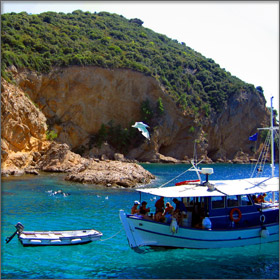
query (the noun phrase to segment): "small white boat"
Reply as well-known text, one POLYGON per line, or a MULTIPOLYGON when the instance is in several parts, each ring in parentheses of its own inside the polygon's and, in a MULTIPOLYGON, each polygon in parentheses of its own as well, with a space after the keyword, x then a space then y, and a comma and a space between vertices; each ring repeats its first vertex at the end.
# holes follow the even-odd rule
POLYGON ((57 231, 23 231, 24 227, 21 223, 17 223, 15 227, 17 229, 15 233, 10 237, 6 238, 6 243, 10 242, 11 239, 17 234, 19 239, 23 246, 43 246, 64 245, 72 245, 83 244, 98 240, 102 237, 102 233, 98 231, 93 229, 79 230, 57 231))

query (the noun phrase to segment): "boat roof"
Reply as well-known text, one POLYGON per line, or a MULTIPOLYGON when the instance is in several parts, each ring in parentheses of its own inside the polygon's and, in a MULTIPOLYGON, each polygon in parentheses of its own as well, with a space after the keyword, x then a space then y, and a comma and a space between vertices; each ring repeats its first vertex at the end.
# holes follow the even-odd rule
POLYGON ((135 190, 153 195, 167 197, 205 197, 214 196, 239 195, 261 193, 272 191, 279 191, 279 177, 275 177, 265 178, 264 177, 260 178, 236 179, 234 180, 214 181, 208 182, 214 185, 214 189, 210 190, 207 185, 193 185, 188 184, 184 185, 159 188, 139 188, 135 190))

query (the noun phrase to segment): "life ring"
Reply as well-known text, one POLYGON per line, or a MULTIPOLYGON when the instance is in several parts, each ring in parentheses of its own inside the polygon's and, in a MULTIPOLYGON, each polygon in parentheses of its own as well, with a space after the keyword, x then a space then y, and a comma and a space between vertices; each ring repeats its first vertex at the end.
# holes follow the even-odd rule
POLYGON ((266 219, 265 215, 263 213, 260 217, 261 224, 262 223, 264 223, 266 219))
POLYGON ((186 184, 199 182, 201 181, 197 179, 198 180, 188 180, 176 183, 175 182, 175 186, 184 185, 188 185, 186 184))
POLYGON ((236 208, 233 208, 230 212, 230 220, 236 223, 240 221, 242 217, 242 213, 241 213, 240 209, 236 208), (238 214, 238 218, 234 218, 234 213, 237 212, 238 214))

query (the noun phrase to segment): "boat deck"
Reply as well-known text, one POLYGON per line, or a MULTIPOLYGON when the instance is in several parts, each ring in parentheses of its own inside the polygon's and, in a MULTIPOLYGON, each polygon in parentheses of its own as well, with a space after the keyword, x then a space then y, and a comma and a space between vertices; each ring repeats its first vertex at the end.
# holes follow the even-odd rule
MULTIPOLYGON (((187 225, 183 223, 184 224, 179 225, 178 224, 179 228, 190 229, 196 230, 209 231, 209 230, 214 231, 232 231, 246 229, 250 229, 259 228, 259 225, 250 225, 252 226, 247 225, 246 227, 240 227, 237 225, 236 225, 233 227, 229 225, 226 227, 212 227, 211 229, 203 228, 201 227, 203 226, 193 226, 190 224, 187 225)), ((141 221, 150 222, 150 223, 159 224, 163 225, 170 226, 171 223, 170 222, 166 222, 156 221, 154 220, 150 217, 149 216, 145 217, 137 215, 127 214, 127 218, 133 219, 141 221)), ((276 224, 278 224, 278 222, 274 222, 276 223, 265 224, 266 226, 270 226, 276 224)), ((279 208, 278 206, 274 208, 279 208)))

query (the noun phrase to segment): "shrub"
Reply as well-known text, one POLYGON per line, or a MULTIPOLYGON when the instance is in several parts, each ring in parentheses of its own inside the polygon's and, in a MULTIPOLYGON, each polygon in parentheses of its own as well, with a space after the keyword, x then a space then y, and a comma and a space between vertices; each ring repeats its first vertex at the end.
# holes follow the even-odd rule
POLYGON ((46 136, 47 140, 48 140, 52 141, 58 137, 57 133, 54 131, 53 130, 49 131, 47 129, 46 136))
POLYGON ((195 129, 192 125, 189 129, 190 134, 191 133, 194 133, 195 131, 195 129))
POLYGON ((164 108, 163 103, 161 98, 159 97, 157 101, 157 106, 156 111, 158 115, 158 116, 162 116, 164 113, 164 108))
POLYGON ((146 100, 142 102, 141 107, 141 117, 143 121, 149 123, 153 117, 153 112, 148 99, 146 99, 146 100))

